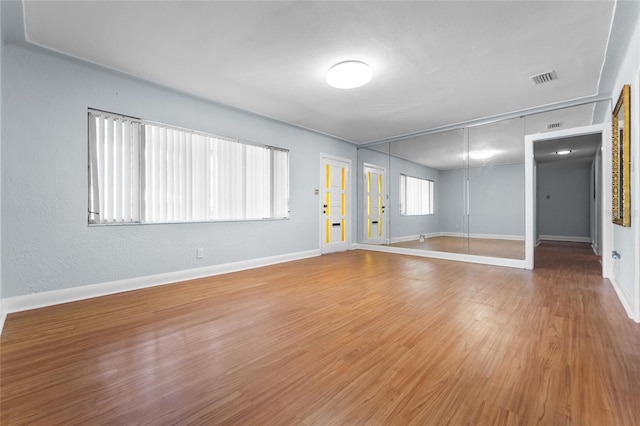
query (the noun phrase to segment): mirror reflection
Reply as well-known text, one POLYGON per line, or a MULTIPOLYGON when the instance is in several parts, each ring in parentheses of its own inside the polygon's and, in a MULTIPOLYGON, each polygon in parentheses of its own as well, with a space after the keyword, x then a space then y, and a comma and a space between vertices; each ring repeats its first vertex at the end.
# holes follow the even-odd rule
POLYGON ((466 218, 464 190, 466 175, 464 171, 466 166, 465 131, 461 129, 429 135, 419 138, 394 142, 390 146, 391 161, 390 174, 390 189, 396 189, 396 195, 390 196, 390 204, 396 209, 391 224, 392 237, 390 241, 391 246, 423 250, 468 253, 468 222, 466 218), (419 204, 427 205, 428 209, 415 208, 419 204))
POLYGON ((469 128, 468 133, 469 142, 468 187, 469 254, 503 258, 524 259, 525 251, 524 239, 525 231, 525 210, 524 119, 518 118, 510 120, 469 128))
POLYGON ((359 183, 358 188, 358 239, 360 243, 373 244, 422 252, 439 252, 507 259, 525 259, 525 135, 549 132, 594 124, 605 116, 606 106, 593 103, 480 125, 412 137, 388 143, 360 148, 358 152, 359 183))
POLYGON ((370 148, 359 148, 358 153, 358 174, 360 178, 358 182, 358 207, 357 211, 358 219, 358 242, 369 244, 386 244, 388 240, 388 229, 389 221, 387 217, 389 209, 387 204, 388 196, 388 178, 387 174, 389 161, 389 155, 388 144, 383 144, 370 148))

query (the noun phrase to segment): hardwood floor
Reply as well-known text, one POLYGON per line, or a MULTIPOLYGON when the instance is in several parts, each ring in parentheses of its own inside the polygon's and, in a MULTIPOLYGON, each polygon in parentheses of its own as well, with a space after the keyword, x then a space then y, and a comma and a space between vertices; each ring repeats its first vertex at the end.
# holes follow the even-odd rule
POLYGON ((421 250, 438 251, 463 254, 469 254, 483 256, 516 259, 525 259, 525 241, 492 239, 441 236, 428 238, 421 242, 418 240, 407 241, 390 244, 389 245, 393 247, 400 247, 421 250))
POLYGON ((529 271, 364 251, 349 252, 9 315, 0 344, 1 425, 143 424, 160 425, 191 424, 290 424, 551 425, 640 425, 640 326, 627 318, 609 282, 600 278, 599 263, 587 247, 544 244, 537 249, 537 270, 529 271))

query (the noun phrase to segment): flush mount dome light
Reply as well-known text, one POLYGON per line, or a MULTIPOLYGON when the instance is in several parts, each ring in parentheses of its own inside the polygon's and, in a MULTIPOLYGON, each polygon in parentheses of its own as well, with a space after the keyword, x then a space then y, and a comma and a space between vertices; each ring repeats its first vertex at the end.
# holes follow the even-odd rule
POLYGON ((345 61, 337 64, 330 68, 326 76, 326 80, 329 85, 336 88, 345 89, 357 88, 366 84, 372 79, 372 70, 366 63, 358 61, 345 61))
POLYGON ((486 159, 490 158, 494 156, 494 152, 492 151, 475 151, 477 152, 473 152, 469 153, 469 157, 473 159, 481 160, 482 159, 486 159))
POLYGON ((558 155, 566 155, 571 153, 573 151, 571 150, 562 150, 554 152, 558 155))

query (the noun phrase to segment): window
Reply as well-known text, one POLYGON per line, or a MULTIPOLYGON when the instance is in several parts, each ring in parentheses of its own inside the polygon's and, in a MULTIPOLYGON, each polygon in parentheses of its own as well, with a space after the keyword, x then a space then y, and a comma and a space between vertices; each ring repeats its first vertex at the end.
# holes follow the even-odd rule
POLYGON ((400 205, 401 215, 427 215, 434 214, 434 181, 412 177, 400 174, 400 205))
POLYGON ((89 110, 89 224, 163 223, 234 220, 279 219, 288 217, 289 177, 288 150, 263 146, 104 112, 89 110))

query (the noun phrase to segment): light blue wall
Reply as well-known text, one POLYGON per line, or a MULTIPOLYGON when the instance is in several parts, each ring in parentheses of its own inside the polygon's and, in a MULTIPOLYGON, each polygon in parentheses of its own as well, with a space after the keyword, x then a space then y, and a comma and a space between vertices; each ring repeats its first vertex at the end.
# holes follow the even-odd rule
POLYGON ((440 207, 440 231, 446 233, 468 233, 474 236, 493 236, 523 238, 525 225, 524 196, 524 163, 515 164, 479 167, 472 167, 467 170, 463 169, 440 171, 440 188, 438 200, 440 207), (469 218, 465 216, 466 179, 467 175, 469 179, 469 218))
POLYGON ((466 173, 464 169, 453 169, 440 171, 439 189, 436 190, 437 196, 438 211, 440 216, 439 225, 439 231, 446 233, 466 233, 468 228, 465 207, 466 188, 465 187, 466 173))
POLYGON ((591 228, 590 224, 591 218, 591 162, 584 162, 538 163, 537 184, 538 232, 541 237, 548 236, 591 238, 591 228))
POLYGON ((524 238, 525 230, 525 186, 524 163, 513 164, 481 167, 473 167, 469 169, 469 234, 474 235, 498 235, 504 237, 511 237, 524 238))
POLYGON ((399 191, 400 174, 426 179, 433 180, 435 184, 436 198, 439 190, 439 171, 407 160, 391 156, 369 148, 360 148, 358 152, 358 241, 364 241, 364 195, 363 191, 364 181, 363 167, 365 163, 387 168, 388 199, 386 203, 387 223, 390 239, 438 232, 439 228, 438 219, 438 202, 435 200, 435 211, 434 215, 418 216, 400 216, 399 191))
POLYGON ((410 161, 395 157, 390 157, 390 181, 389 186, 391 190, 389 201, 389 212, 391 239, 395 238, 423 234, 429 234, 438 232, 439 228, 439 207, 436 201, 440 189, 439 176, 439 171, 410 161), (400 215, 400 174, 434 181, 434 188, 435 194, 433 215, 407 216, 400 215))
POLYGON ((477 236, 481 235, 509 237, 524 237, 524 164, 512 164, 475 168, 471 168, 467 171, 463 169, 448 170, 440 172, 441 189, 438 200, 441 207, 440 214, 440 231, 446 233, 469 233, 477 236), (469 176, 469 217, 465 217, 466 177, 469 176))
MULTIPOLYGON (((3 297, 8 297, 220 264, 244 260, 319 249, 319 201, 313 190, 319 187, 319 165, 321 152, 348 158, 356 164, 356 147, 335 139, 258 116, 191 97, 149 83, 36 48, 10 45, 4 47, 3 67, 4 91, 2 165, 2 263, 3 297), (284 148, 290 149, 290 220, 270 221, 87 227, 87 111, 89 107, 284 148), (204 247, 205 257, 197 260, 195 255, 196 247, 204 247)), ((351 192, 355 194, 356 183, 353 178, 351 192)), ((354 226, 351 241, 356 242, 354 226)))
MULTIPOLYGON (((631 169, 631 227, 613 226, 613 241, 612 250, 616 251, 621 255, 619 259, 613 261, 612 277, 625 295, 625 305, 635 312, 636 321, 640 321, 640 210, 637 205, 640 198, 640 166, 640 129, 633 117, 638 117, 638 100, 636 96, 638 83, 637 74, 640 70, 640 6, 637 2, 619 2, 618 7, 631 7, 632 3, 635 10, 629 11, 635 15, 635 28, 632 36, 628 40, 627 48, 616 74, 615 82, 611 96, 615 104, 624 84, 631 84, 631 163, 636 165, 631 169)), ((610 214, 603 219, 609 223, 611 219, 610 214)), ((603 253, 604 256, 610 256, 610 253, 603 253)))
MULTIPOLYGON (((524 204, 524 163, 462 169, 440 171, 419 164, 392 156, 388 159, 385 154, 367 149, 359 149, 359 175, 362 176, 362 163, 368 163, 384 166, 388 161, 389 179, 389 201, 387 210, 390 221, 390 238, 399 238, 421 234, 443 233, 456 234, 470 233, 476 235, 524 238, 525 217, 524 204), (435 214, 427 216, 401 216, 399 210, 399 179, 400 173, 435 181, 435 214), (470 214, 468 219, 465 214, 466 179, 469 175, 469 190, 470 214)), ((361 208, 358 217, 360 242, 363 235, 363 213, 361 208)), ((360 188, 359 200, 363 200, 362 193, 360 188)))
MULTIPOLYGON (((3 65, 3 53, 4 39, 2 27, 2 7, 0 4, 0 224, 2 221, 2 199, 1 195, 2 177, 2 153, 2 132, 3 134, 2 125, 2 91, 3 71, 2 73, 3 65)), ((3 326, 2 320, 3 316, 3 303, 2 299, 3 295, 2 288, 2 261, 0 261, 0 334, 3 326)), ((2 226, 0 225, 0 260, 2 258, 2 226)))

